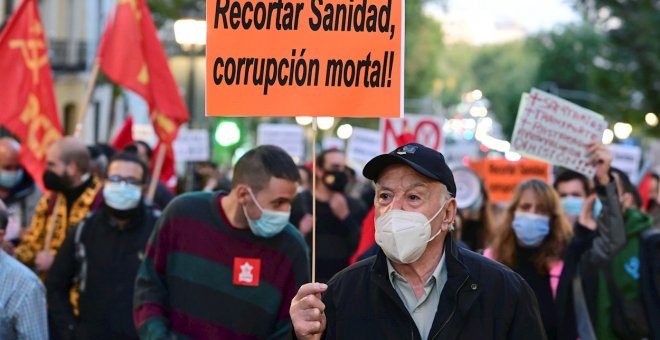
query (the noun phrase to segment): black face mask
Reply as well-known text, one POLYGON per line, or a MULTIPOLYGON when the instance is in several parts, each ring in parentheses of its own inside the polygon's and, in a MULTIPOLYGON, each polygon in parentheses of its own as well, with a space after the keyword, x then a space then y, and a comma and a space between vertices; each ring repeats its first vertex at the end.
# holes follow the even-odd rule
POLYGON ((128 220, 132 219, 137 216, 140 210, 143 206, 143 200, 136 207, 128 210, 120 210, 113 208, 109 206, 105 203, 103 203, 103 209, 109 214, 119 220, 128 220))
POLYGON ((64 192, 70 188, 71 181, 65 176, 60 176, 50 170, 46 170, 43 175, 43 182, 46 189, 53 191, 60 192, 64 192))
POLYGON ((348 183, 348 178, 347 174, 343 171, 327 171, 323 176, 323 182, 330 190, 338 192, 343 192, 346 187, 348 183))

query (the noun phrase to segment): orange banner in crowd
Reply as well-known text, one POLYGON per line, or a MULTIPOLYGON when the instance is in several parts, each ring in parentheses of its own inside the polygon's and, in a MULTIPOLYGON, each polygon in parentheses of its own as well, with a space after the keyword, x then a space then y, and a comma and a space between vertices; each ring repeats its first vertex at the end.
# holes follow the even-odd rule
POLYGON ((20 140, 22 144, 20 155, 21 163, 38 184, 43 188, 42 177, 45 167, 46 153, 50 145, 62 136, 62 130, 58 115, 50 66, 48 60, 48 50, 36 0, 24 0, 14 13, 0 36, 0 88, 3 92, 0 96, 0 107, 2 111, 0 123, 20 140))
POLYGON ((549 183, 550 177, 550 165, 544 162, 530 159, 524 159, 514 162, 503 159, 484 159, 470 162, 470 168, 483 179, 491 201, 498 203, 504 203, 509 201, 512 197, 518 184, 523 181, 533 178, 539 178, 549 183))
POLYGON ((207 116, 330 116, 353 117, 400 117, 402 113, 403 15, 403 0, 207 0, 207 65, 206 86, 207 116))

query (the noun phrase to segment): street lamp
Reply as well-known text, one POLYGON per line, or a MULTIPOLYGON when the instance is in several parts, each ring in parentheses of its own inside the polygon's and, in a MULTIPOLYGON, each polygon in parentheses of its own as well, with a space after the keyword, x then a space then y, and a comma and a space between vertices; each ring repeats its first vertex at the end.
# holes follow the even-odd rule
POLYGON ((195 111, 194 99, 195 67, 195 54, 205 46, 206 42, 206 20, 188 19, 179 19, 174 24, 174 32, 176 41, 184 51, 188 52, 190 63, 190 69, 187 94, 188 107, 192 116, 192 121, 194 127, 197 122, 195 111))
POLYGON ((631 124, 620 122, 616 122, 618 123, 614 124, 613 129, 614 134, 618 139, 623 140, 627 139, 631 134, 633 129, 631 124))
POLYGON ((645 115, 645 121, 649 126, 653 127, 657 126, 659 122, 659 118, 658 117, 655 113, 651 112, 650 112, 645 115))

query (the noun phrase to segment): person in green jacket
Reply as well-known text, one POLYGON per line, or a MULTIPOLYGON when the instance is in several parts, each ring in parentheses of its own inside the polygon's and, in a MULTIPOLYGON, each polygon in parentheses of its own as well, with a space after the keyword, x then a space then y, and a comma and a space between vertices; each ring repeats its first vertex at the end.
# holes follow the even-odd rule
POLYGON ((643 232, 651 227, 652 223, 651 217, 640 210, 641 202, 640 196, 626 174, 617 169, 612 169, 612 174, 616 181, 624 215, 625 230, 627 241, 625 246, 613 256, 612 261, 598 273, 598 285, 596 305, 596 334, 598 339, 640 339, 649 336, 649 322, 642 305, 639 279, 640 275, 640 261, 639 257, 640 237, 643 232))

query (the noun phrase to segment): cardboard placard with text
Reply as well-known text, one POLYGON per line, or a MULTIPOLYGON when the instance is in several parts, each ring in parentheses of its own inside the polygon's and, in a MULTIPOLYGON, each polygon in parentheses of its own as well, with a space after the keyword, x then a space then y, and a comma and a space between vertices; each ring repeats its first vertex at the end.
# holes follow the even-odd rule
POLYGON ((522 159, 518 161, 509 161, 505 159, 484 159, 470 162, 470 168, 476 172, 483 180, 491 201, 497 203, 507 203, 512 197, 518 184, 523 181, 533 178, 537 178, 549 182, 551 169, 549 164, 545 162, 529 159, 522 159))
POLYGON ((288 153, 294 160, 299 161, 305 158, 305 132, 304 127, 296 124, 259 124, 257 131, 257 145, 263 145, 268 144, 280 147, 288 153))
POLYGON ((379 131, 358 127, 354 127, 352 135, 347 143, 346 154, 346 160, 348 164, 356 169, 361 169, 373 158, 382 153, 381 148, 381 135, 379 131))
POLYGON ((400 146, 397 138, 403 134, 408 133, 413 135, 416 142, 438 151, 442 150, 444 137, 442 127, 445 119, 441 116, 408 114, 403 118, 385 118, 380 120, 381 146, 381 152, 385 153, 393 150, 400 146))
POLYGON ((522 97, 511 141, 511 149, 525 156, 544 160, 554 165, 561 166, 581 173, 591 178, 595 173, 595 167, 591 164, 587 152, 587 143, 601 140, 603 132, 608 124, 601 115, 558 97, 536 89, 532 89, 531 93, 522 97))
POLYGON ((383 0, 207 0, 206 107, 208 116, 329 116, 352 117, 402 117, 403 89, 403 1, 383 0))

